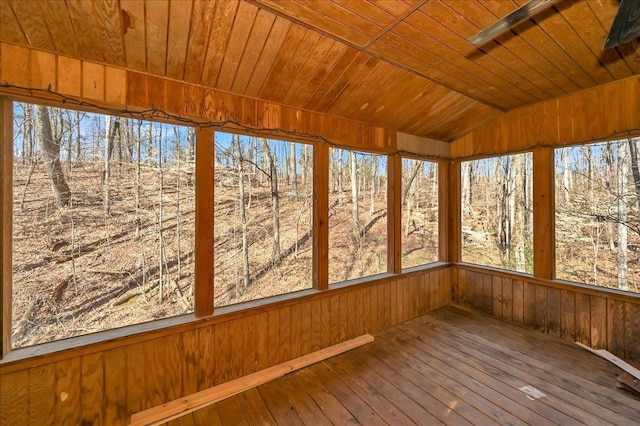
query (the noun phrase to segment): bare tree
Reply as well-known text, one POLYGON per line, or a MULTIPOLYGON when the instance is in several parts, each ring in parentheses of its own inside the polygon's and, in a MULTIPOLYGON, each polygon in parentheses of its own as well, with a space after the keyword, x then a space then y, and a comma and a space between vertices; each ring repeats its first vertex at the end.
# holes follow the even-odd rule
POLYGON ((626 143, 620 143, 618 147, 618 163, 617 174, 618 192, 617 196, 618 218, 617 222, 618 252, 617 260, 618 268, 618 288, 622 290, 628 290, 628 281, 627 277, 628 267, 628 208, 625 195, 628 183, 629 157, 626 143))
POLYGON ((632 139, 634 138, 628 138, 627 141, 629 147, 630 163, 632 174, 634 186, 636 194, 636 199, 639 210, 640 208, 640 170, 638 164, 638 154, 637 145, 640 141, 640 138, 632 139))
POLYGON ((302 164, 303 182, 303 186, 307 187, 306 186, 308 182, 308 156, 309 158, 308 151, 308 145, 303 143, 302 148, 302 156, 301 160, 302 164))
POLYGON ((569 163, 569 155, 570 153, 569 148, 566 147, 561 150, 562 154, 563 170, 563 180, 562 178, 563 186, 563 198, 566 204, 569 202, 569 196, 571 188, 571 171, 569 163))
MULTIPOLYGON (((158 145, 158 162, 159 184, 160 185, 159 192, 159 205, 158 226, 159 260, 159 294, 160 302, 164 301, 164 282, 165 278, 164 261, 164 244, 163 237, 164 215, 164 204, 163 200, 164 186, 163 157, 163 143, 162 126, 159 126, 158 145)), ((149 144, 150 148, 153 143, 152 139, 149 144)))
POLYGON ((290 146, 290 165, 291 171, 290 171, 292 186, 294 197, 296 200, 298 197, 297 174, 297 169, 295 143, 291 141, 290 146))
POLYGON ((119 122, 117 118, 106 116, 106 134, 104 154, 104 166, 103 199, 103 205, 105 214, 109 214, 110 208, 110 191, 111 169, 111 157, 115 136, 119 126, 119 122))
POLYGON ((413 197, 410 195, 413 195, 413 190, 415 187, 414 183, 416 178, 420 172, 422 168, 423 162, 418 160, 412 160, 413 164, 413 167, 407 181, 404 186, 402 196, 402 205, 406 205, 406 218, 404 234, 406 236, 408 236, 410 227, 409 226, 411 222, 412 208, 413 197))
POLYGON ((279 214, 280 216, 279 199, 278 178, 276 165, 270 148, 266 139, 265 138, 261 138, 263 150, 265 156, 267 160, 269 172, 269 178, 271 186, 272 211, 273 225, 273 241, 272 262, 277 263, 280 259, 280 227, 279 214))
POLYGON ((520 189, 512 191, 512 197, 514 201, 514 214, 515 222, 513 225, 515 229, 514 235, 515 239, 515 268, 521 271, 525 271, 527 266, 526 263, 526 251, 525 246, 527 238, 526 231, 526 220, 527 216, 526 212, 527 204, 526 196, 527 190, 527 185, 525 157, 523 154, 515 157, 514 165, 515 169, 515 187, 520 189))
POLYGON ((40 138, 45 166, 51 185, 57 207, 65 207, 69 204, 70 198, 70 189, 66 182, 60 160, 60 140, 54 140, 49 112, 48 108, 40 105, 37 108, 38 117, 40 122, 40 138))
POLYGON ((470 161, 462 162, 462 181, 461 183, 462 205, 466 213, 471 212, 472 208, 473 196, 471 189, 473 181, 473 172, 474 174, 473 166, 474 162, 470 161))
POLYGON ((350 158, 351 178, 352 207, 352 223, 354 238, 359 239, 360 229, 358 197, 357 172, 357 160, 355 151, 350 151, 349 154, 350 158))
POLYGON ((138 239, 140 238, 140 229, 141 225, 140 210, 140 194, 141 172, 141 155, 142 121, 138 121, 138 125, 136 143, 136 165, 135 188, 135 208, 136 214, 135 221, 136 227, 135 234, 135 238, 138 239))
POLYGON ((242 229, 243 277, 243 289, 249 288, 250 280, 248 242, 248 236, 246 211, 245 200, 244 173, 244 155, 240 140, 239 135, 235 134, 233 136, 233 141, 237 154, 237 158, 236 165, 238 177, 239 199, 239 203, 242 229))
POLYGON ((370 205, 369 214, 372 215, 375 213, 375 201, 377 194, 376 189, 377 189, 376 185, 376 181, 378 172, 378 159, 377 155, 372 155, 372 163, 370 191, 370 205))

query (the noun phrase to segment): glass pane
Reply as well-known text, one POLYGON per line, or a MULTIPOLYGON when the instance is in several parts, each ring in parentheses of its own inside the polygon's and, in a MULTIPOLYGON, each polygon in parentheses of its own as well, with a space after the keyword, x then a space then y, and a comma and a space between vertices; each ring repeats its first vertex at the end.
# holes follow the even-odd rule
POLYGON ((582 146, 556 149, 556 278, 636 292, 640 290, 640 178, 639 165, 640 138, 636 138, 582 146))
POLYGON ((215 197, 214 223, 215 243, 215 306, 222 306, 307 289, 312 286, 312 192, 313 184, 312 167, 313 149, 310 145, 220 132, 216 132, 215 197))
POLYGON ((419 160, 403 159, 402 168, 402 267, 405 268, 437 261, 439 257, 438 248, 438 167, 437 163, 419 160))
POLYGON ((533 268, 532 243, 533 230, 532 187, 532 155, 527 153, 515 155, 463 162, 461 166, 462 212, 462 260, 465 262, 517 271, 531 273, 533 268))
POLYGON ((329 282, 334 283, 356 278, 387 272, 387 161, 386 156, 339 149, 330 149, 329 168, 329 282))
POLYGON ((192 312, 193 300, 194 194, 194 132, 186 127, 20 103, 14 103, 13 256, 13 347, 20 347, 192 312))

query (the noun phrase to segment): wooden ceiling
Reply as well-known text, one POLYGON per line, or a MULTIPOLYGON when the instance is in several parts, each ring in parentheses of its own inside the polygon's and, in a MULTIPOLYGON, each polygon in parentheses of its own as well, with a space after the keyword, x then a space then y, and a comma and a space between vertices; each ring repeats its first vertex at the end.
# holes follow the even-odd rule
POLYGON ((528 0, 98 0, 4 0, 0 2, 0 40, 185 81, 300 108, 358 120, 433 139, 451 141, 508 110, 640 73, 640 46, 637 40, 617 49, 601 52, 601 47, 618 7, 618 0, 566 0, 479 50, 467 42, 468 38, 528 0))

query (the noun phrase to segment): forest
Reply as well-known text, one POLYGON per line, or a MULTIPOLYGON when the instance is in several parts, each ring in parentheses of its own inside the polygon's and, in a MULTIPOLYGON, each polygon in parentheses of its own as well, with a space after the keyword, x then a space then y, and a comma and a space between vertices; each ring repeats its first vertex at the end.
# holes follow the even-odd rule
POLYGON ((532 273, 533 265, 533 251, 532 154, 519 154, 464 162, 461 166, 462 250, 462 261, 471 263, 528 273, 532 273))
POLYGON ((402 162, 402 189, 401 193, 402 213, 401 219, 402 265, 403 269, 439 261, 438 238, 438 210, 439 206, 438 199, 438 163, 406 158, 402 162))
POLYGON ((14 348, 186 313, 193 310, 194 172, 195 132, 186 127, 14 102, 13 217, 13 244, 12 339, 14 348))
MULTIPOLYGON (((640 201, 639 137, 580 146, 555 149, 555 201, 556 277, 561 280, 584 283, 638 293, 640 278, 640 201)), ((472 263, 528 273, 532 272, 533 217, 532 202, 532 154, 520 154, 465 162, 461 165, 463 261, 472 263)))
POLYGON ((620 140, 581 146, 556 149, 556 274, 559 279, 580 282, 635 292, 640 292, 640 173, 639 162, 640 138, 628 138, 620 140))
MULTIPOLYGON (((188 313, 193 311, 195 180, 195 129, 188 127, 14 102, 12 342, 15 348, 188 313)), ((215 131, 214 234, 215 306, 223 306, 306 289, 312 287, 313 145, 215 131)), ((331 148, 329 166, 329 195, 330 283, 387 272, 387 156, 331 148)), ((422 161, 406 159, 403 174, 404 259, 409 267, 437 260, 437 165, 422 161)))
MULTIPOLYGON (((15 102, 14 106, 12 346, 20 347, 183 314, 194 311, 195 130, 189 127, 15 102)), ((313 145, 215 131, 214 218, 214 304, 218 307, 311 288, 313 272, 313 145)), ((556 270, 560 279, 638 292, 640 253, 640 177, 638 152, 639 138, 556 149, 556 270)), ((463 261, 532 273, 533 210, 531 153, 462 162, 461 166, 463 261)), ((387 272, 387 155, 329 148, 329 282, 337 283, 387 272)), ((401 220, 402 268, 438 261, 438 164, 406 157, 402 161, 401 220)))

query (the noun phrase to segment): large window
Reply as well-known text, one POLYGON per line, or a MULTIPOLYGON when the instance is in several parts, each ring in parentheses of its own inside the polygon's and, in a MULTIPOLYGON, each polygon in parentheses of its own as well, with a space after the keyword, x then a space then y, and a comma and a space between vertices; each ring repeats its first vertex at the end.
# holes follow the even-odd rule
POLYGON ((329 282, 333 283, 387 272, 387 165, 386 156, 339 149, 330 149, 329 192, 329 282))
POLYGON ((214 221, 215 243, 215 306, 222 306, 310 288, 312 284, 312 194, 313 182, 312 167, 313 149, 310 145, 227 133, 215 132, 216 163, 215 168, 215 200, 214 221))
POLYGON ((186 127, 14 102, 13 151, 13 238, 12 347, 20 347, 186 313, 192 311, 193 285, 194 208, 194 132, 186 127))
POLYGON ((532 154, 519 154, 507 156, 463 162, 461 166, 462 172, 461 180, 462 196, 462 260, 465 262, 530 273, 532 272, 532 221, 532 154))
POLYGON ((637 292, 640 286, 640 172, 639 164, 640 138, 629 139, 575 147, 560 148, 555 151, 556 165, 556 272, 557 278, 637 292))
POLYGON ((437 261, 439 256, 438 249, 438 167, 437 163, 419 160, 403 159, 402 168, 402 267, 405 268, 437 261))

